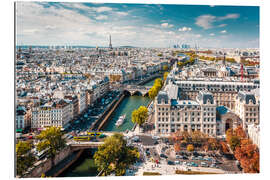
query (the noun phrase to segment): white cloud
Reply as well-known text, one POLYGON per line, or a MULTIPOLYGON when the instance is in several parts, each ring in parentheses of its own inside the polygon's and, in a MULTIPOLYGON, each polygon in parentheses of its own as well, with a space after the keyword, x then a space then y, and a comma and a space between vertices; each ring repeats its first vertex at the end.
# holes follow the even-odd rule
POLYGON ((240 15, 238 14, 227 14, 226 16, 220 17, 217 19, 220 20, 232 19, 236 19, 240 17, 240 15))
POLYGON ((95 19, 100 20, 105 20, 109 18, 105 15, 100 15, 96 17, 95 18, 95 19))
POLYGON ((170 28, 174 26, 174 25, 166 23, 162 23, 161 26, 165 28, 170 28))
MULTIPOLYGON (((209 15, 202 15, 196 18, 196 20, 195 24, 205 29, 209 29, 214 27, 213 24, 215 22, 217 22, 229 19, 236 19, 240 17, 240 15, 238 14, 228 14, 225 16, 223 16, 219 17, 208 14, 209 15)), ((227 25, 228 24, 222 24, 217 27, 223 27, 227 25)))
POLYGON ((213 33, 208 34, 211 36, 215 36, 215 34, 213 33))
POLYGON ((179 28, 178 31, 183 32, 187 31, 191 31, 193 29, 189 27, 181 27, 183 28, 179 28))
POLYGON ((129 14, 126 12, 116 12, 117 15, 122 16, 127 16, 129 14))
POLYGON ((224 27, 228 25, 226 24, 222 24, 218 25, 218 27, 224 27))
POLYGON ((202 15, 198 17, 197 16, 195 24, 205 29, 209 29, 213 27, 212 23, 215 21, 216 17, 211 15, 202 15))
POLYGON ((99 13, 102 12, 112 11, 113 9, 111 7, 107 7, 103 6, 104 7, 100 7, 92 8, 92 9, 99 13))
POLYGON ((220 33, 224 34, 228 32, 225 30, 221 31, 220 33))

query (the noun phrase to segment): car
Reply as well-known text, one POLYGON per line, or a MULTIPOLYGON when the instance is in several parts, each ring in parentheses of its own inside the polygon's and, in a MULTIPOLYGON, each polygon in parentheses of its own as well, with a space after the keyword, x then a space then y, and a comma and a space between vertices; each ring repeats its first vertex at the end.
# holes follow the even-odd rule
POLYGON ((208 167, 208 164, 204 162, 201 162, 201 166, 204 167, 208 167))
POLYGON ((181 159, 184 158, 180 155, 176 155, 176 159, 181 159))
POLYGON ((174 162, 172 161, 168 161, 167 164, 170 165, 174 165, 174 162))
POLYGON ((160 154, 160 157, 165 158, 167 159, 168 157, 164 154, 160 154))
POLYGON ((180 164, 180 161, 176 161, 173 163, 177 164, 180 164))
POLYGON ((188 166, 192 166, 193 165, 189 162, 185 164, 188 166))
POLYGON ((187 156, 183 156, 183 158, 181 159, 188 160, 188 157, 187 156))
POLYGON ((198 156, 198 160, 203 160, 203 157, 202 156, 198 156))

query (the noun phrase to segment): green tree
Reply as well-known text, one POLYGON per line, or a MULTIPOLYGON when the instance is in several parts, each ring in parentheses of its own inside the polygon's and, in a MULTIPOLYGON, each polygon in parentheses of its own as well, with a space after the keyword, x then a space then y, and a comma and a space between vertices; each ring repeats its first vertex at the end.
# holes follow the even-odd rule
POLYGON ((34 157, 33 153, 31 153, 32 146, 33 145, 28 142, 19 141, 16 145, 16 169, 17 175, 20 175, 20 177, 23 173, 25 171, 30 167, 32 166, 35 161, 35 157, 34 157))
POLYGON ((41 141, 37 144, 37 147, 38 151, 48 150, 49 157, 50 157, 52 161, 52 165, 54 165, 54 158, 57 153, 63 148, 64 148, 66 144, 65 139, 62 138, 63 133, 61 132, 60 128, 54 127, 50 127, 48 128, 40 133, 41 134, 36 137, 41 141))
POLYGON ((194 151, 194 146, 191 144, 190 143, 187 147, 187 151, 191 151, 189 152, 194 151))
POLYGON ((127 143, 122 134, 115 134, 111 136, 106 138, 103 145, 99 146, 98 150, 94 155, 95 164, 98 166, 98 171, 103 171, 103 175, 107 176, 114 172, 116 174, 115 175, 119 176, 124 175, 126 170, 129 166, 133 164, 139 159, 140 155, 137 149, 133 147, 129 147, 126 145, 127 143))
POLYGON ((147 120, 148 116, 148 109, 144 106, 140 106, 137 110, 135 109, 132 113, 132 121, 133 123, 137 123, 140 126, 147 120))
POLYGON ((157 96, 158 92, 157 88, 154 86, 149 90, 148 94, 151 99, 153 99, 157 96))

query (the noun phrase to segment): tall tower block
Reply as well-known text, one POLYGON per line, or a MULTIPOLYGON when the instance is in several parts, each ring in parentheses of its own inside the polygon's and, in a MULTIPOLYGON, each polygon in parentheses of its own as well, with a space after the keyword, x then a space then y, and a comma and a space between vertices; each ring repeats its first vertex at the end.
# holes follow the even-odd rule
POLYGON ((113 47, 112 49, 111 39, 111 35, 109 35, 109 49, 111 49, 112 51, 113 47))

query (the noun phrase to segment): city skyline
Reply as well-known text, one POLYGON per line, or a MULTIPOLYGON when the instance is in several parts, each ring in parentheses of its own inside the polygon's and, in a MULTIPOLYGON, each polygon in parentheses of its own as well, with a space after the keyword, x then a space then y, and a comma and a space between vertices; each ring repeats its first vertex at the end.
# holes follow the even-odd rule
POLYGON ((259 48, 259 7, 253 6, 218 6, 196 5, 131 4, 110 4, 82 3, 24 2, 18 2, 16 5, 16 33, 17 45, 68 45, 103 46, 107 47, 109 44, 109 33, 112 37, 112 46, 119 46, 152 47, 172 47, 176 44, 190 44, 192 48, 197 43, 200 47, 207 48, 215 47, 218 48, 259 48))

